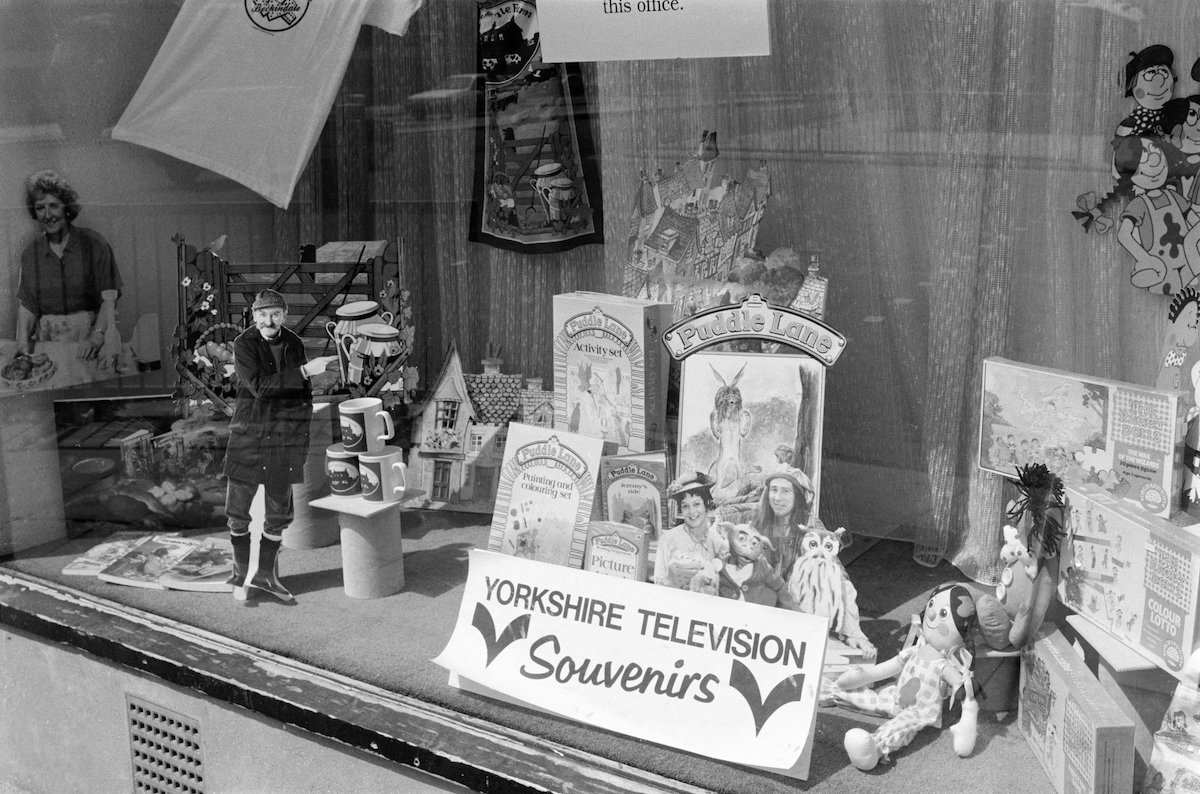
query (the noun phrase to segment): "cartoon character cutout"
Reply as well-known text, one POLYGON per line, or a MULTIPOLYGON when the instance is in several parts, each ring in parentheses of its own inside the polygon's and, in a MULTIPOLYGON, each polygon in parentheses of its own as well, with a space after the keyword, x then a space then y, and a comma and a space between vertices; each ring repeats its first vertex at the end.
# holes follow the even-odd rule
POLYGON ((1127 179, 1122 179, 1116 163, 1115 152, 1121 139, 1133 136, 1165 137, 1168 131, 1164 126, 1164 108, 1171 99, 1177 79, 1173 71, 1174 53, 1166 45, 1156 44, 1130 54, 1130 59, 1125 68, 1125 96, 1134 99, 1135 106, 1131 114, 1118 124, 1113 137, 1114 157, 1113 171, 1118 183, 1098 202, 1094 192, 1084 193, 1077 198, 1078 210, 1071 213, 1087 232, 1094 228, 1101 233, 1107 233, 1114 225, 1108 213, 1118 208, 1132 196, 1132 183, 1127 179))
MULTIPOLYGON (((1200 200, 1200 181, 1196 178, 1200 170, 1200 94, 1174 98, 1165 103, 1162 114, 1162 128, 1167 141, 1174 150, 1170 154, 1171 175, 1169 180, 1174 183, 1184 197, 1193 202, 1200 200)), ((1200 76, 1200 60, 1192 68, 1193 80, 1200 76)))
POLYGON ((1173 69, 1174 53, 1167 45, 1155 44, 1135 53, 1130 52, 1130 59, 1125 68, 1125 96, 1133 98, 1136 106, 1128 117, 1121 121, 1115 131, 1117 137, 1136 135, 1164 135, 1162 122, 1163 108, 1172 97, 1176 79, 1173 69))
POLYGON ((1166 149, 1161 139, 1142 135, 1131 135, 1114 139, 1114 169, 1120 179, 1128 180, 1133 196, 1120 215, 1117 237, 1121 245, 1134 259, 1129 279, 1135 287, 1170 295, 1192 282, 1200 272, 1200 254, 1197 235, 1189 235, 1198 218, 1193 205, 1168 183, 1169 163, 1166 149))
POLYGON ((1155 386, 1159 388, 1175 390, 1190 390, 1190 373, 1184 373, 1184 364, 1200 339, 1198 328, 1200 317, 1200 293, 1193 287, 1186 287, 1174 295, 1168 311, 1169 326, 1163 346, 1160 366, 1155 386))

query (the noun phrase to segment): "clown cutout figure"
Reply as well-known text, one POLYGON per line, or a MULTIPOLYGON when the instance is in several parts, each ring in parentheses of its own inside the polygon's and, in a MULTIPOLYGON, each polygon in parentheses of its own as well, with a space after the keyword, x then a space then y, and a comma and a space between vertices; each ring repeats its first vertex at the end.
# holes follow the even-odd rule
POLYGON ((961 685, 965 694, 960 722, 951 728, 956 753, 964 758, 973 751, 976 738, 978 707, 973 695, 971 670, 973 658, 966 645, 975 621, 975 606, 969 591, 962 585, 947 583, 934 589, 921 615, 917 641, 886 662, 864 666, 854 665, 837 679, 836 683, 823 682, 821 705, 837 704, 867 713, 891 718, 872 733, 855 727, 844 736, 844 748, 856 769, 871 770, 881 761, 888 761, 892 752, 909 744, 920 730, 929 726, 941 727, 943 703, 961 685), (876 690, 868 688, 873 683, 897 676, 896 682, 876 690))
POLYGON ((1163 44, 1155 44, 1135 53, 1130 53, 1130 60, 1125 69, 1125 96, 1133 98, 1136 106, 1130 116, 1120 122, 1115 132, 1118 137, 1134 135, 1163 135, 1165 131, 1162 125, 1162 109, 1172 97, 1176 79, 1173 69, 1173 51, 1163 44))

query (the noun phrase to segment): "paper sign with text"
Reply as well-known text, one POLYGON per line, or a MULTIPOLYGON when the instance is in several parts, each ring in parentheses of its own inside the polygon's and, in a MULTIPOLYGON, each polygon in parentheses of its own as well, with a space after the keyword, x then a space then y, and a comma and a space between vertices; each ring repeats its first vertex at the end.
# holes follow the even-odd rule
POLYGON ((435 662, 451 671, 451 683, 476 691, 503 693, 503 699, 602 728, 716 759, 807 777, 828 624, 826 618, 591 573, 474 549, 457 623, 449 643, 435 662))
POLYGON ((538 0, 538 11, 543 59, 550 63, 593 61, 648 60, 656 59, 759 56, 770 54, 768 0, 538 0))

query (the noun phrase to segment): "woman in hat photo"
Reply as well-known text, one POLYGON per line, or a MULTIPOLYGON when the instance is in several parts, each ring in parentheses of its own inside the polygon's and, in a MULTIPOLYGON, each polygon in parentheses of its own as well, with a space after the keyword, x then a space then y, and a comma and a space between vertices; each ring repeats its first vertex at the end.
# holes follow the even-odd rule
POLYGON ((787 467, 769 474, 765 478, 757 514, 751 523, 761 534, 770 539, 774 549, 770 558, 775 571, 786 580, 799 553, 800 539, 809 528, 824 529, 824 525, 812 512, 815 491, 811 480, 802 470, 792 467, 787 467))
POLYGON ((688 590, 696 574, 727 552, 727 542, 713 530, 710 512, 715 508, 712 495, 713 479, 699 472, 691 472, 681 476, 668 486, 668 496, 675 504, 677 513, 682 517, 682 522, 664 533, 658 543, 653 579, 653 583, 688 590))

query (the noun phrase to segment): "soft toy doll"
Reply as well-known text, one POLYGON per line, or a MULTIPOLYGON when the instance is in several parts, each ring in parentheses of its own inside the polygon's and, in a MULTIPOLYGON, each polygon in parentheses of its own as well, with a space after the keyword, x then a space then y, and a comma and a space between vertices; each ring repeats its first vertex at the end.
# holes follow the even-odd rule
POLYGON ((702 594, 717 596, 719 591, 720 572, 723 566, 722 560, 717 558, 710 560, 704 560, 700 568, 691 579, 688 589, 702 594))
POLYGON ((971 668, 973 657, 966 645, 975 620, 975 606, 970 592, 962 585, 946 583, 934 589, 921 615, 917 641, 886 662, 866 666, 854 665, 833 683, 824 682, 821 697, 822 705, 835 704, 890 718, 873 733, 855 727, 845 734, 844 747, 852 763, 860 770, 871 770, 881 760, 888 761, 891 752, 907 745, 920 730, 928 726, 940 727, 944 700, 962 685, 965 695, 960 722, 951 728, 956 753, 963 758, 973 752, 976 736, 978 705, 973 696, 971 668), (865 687, 891 677, 899 677, 896 682, 875 690, 865 687))
POLYGON ((719 572, 719 596, 726 598, 737 599, 768 606, 795 608, 783 578, 775 572, 762 553, 764 547, 774 550, 770 539, 760 533, 750 524, 734 524, 727 522, 719 522, 716 528, 725 535, 729 545, 729 551, 719 572))
POLYGON ((1043 464, 1031 464, 1018 469, 1017 487, 1023 498, 1008 504, 1008 516, 1018 524, 1003 526, 1004 544, 1001 549, 1001 559, 1006 565, 994 595, 970 584, 977 605, 980 634, 989 646, 998 650, 1012 647, 1020 649, 1030 642, 1040 626, 1057 587, 1059 562, 1058 547, 1063 536, 1062 517, 1064 510, 1062 481, 1043 464))
POLYGON ((810 614, 828 617, 831 622, 830 628, 842 641, 862 652, 864 662, 875 662, 878 651, 862 631, 857 603, 857 591, 839 557, 840 550, 851 545, 852 535, 843 527, 831 532, 821 527, 800 527, 796 529, 801 533, 796 558, 788 578, 788 590, 794 609, 810 614))

